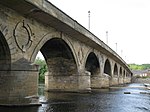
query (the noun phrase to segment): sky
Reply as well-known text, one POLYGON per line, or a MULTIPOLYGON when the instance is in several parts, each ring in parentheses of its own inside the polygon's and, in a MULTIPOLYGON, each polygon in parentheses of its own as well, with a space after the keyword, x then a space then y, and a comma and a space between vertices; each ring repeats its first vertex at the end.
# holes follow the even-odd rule
POLYGON ((48 0, 57 7, 64 12, 83 26, 88 29, 89 23, 88 11, 90 11, 90 31, 100 39, 104 42, 106 43, 106 31, 108 31, 108 45, 115 51, 128 63, 142 64, 146 63, 150 63, 150 10, 150 0, 48 0))

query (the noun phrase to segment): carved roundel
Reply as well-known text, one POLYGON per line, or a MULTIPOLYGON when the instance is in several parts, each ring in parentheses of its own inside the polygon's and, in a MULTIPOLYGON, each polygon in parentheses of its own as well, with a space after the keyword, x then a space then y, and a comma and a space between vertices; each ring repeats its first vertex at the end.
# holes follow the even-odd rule
POLYGON ((32 38, 33 34, 31 30, 31 29, 28 24, 25 24, 24 20, 22 21, 17 23, 14 30, 14 34, 13 34, 15 38, 16 43, 18 47, 22 52, 26 52, 27 50, 28 49, 29 49, 32 43, 31 36, 32 38))

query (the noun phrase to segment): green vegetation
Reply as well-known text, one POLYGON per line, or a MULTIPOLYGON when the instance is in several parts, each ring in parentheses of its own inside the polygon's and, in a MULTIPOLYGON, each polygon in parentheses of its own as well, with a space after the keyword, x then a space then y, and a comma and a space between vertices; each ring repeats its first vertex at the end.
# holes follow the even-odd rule
POLYGON ((146 79, 150 78, 150 76, 140 76, 138 75, 133 77, 137 78, 146 79))
POLYGON ((39 65, 39 83, 44 83, 45 79, 45 72, 49 71, 47 70, 47 66, 45 60, 39 59, 41 58, 38 58, 34 61, 36 62, 34 63, 39 65))
POLYGON ((149 76, 144 76, 141 78, 145 79, 150 78, 149 76))
POLYGON ((133 70, 143 70, 150 69, 150 64, 140 64, 142 65, 134 64, 129 64, 129 68, 133 70))
MULTIPOLYGON (((39 81, 40 83, 44 83, 45 79, 45 72, 47 72, 48 71, 46 62, 44 62, 46 61, 39 58, 38 58, 34 61, 36 62, 34 63, 39 65, 39 81)), ((142 65, 134 64, 129 64, 129 68, 132 70, 143 70, 150 69, 150 64, 140 64, 142 65)))

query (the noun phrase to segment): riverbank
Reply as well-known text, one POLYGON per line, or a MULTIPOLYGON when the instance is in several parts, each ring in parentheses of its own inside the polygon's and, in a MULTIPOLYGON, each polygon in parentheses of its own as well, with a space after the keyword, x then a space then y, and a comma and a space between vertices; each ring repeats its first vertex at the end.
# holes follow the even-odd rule
POLYGON ((135 83, 149 83, 150 85, 150 78, 136 78, 132 81, 135 83))
MULTIPOLYGON (((48 92, 50 93, 45 92, 44 96, 40 95, 40 99, 42 102, 42 106, 20 107, 0 107, 0 112, 147 112, 145 111, 150 112, 150 106, 148 105, 150 102, 149 97, 150 97, 149 93, 150 91, 146 89, 144 85, 140 83, 141 84, 135 83, 131 83, 133 84, 128 84, 124 86, 117 87, 113 87, 109 89, 105 89, 104 91, 98 91, 84 94, 76 93, 63 93, 57 92, 59 93, 54 93, 48 92)), ((40 89, 39 89, 42 93, 42 85, 40 85, 40 89)), ((43 91, 44 93, 44 88, 43 91)))

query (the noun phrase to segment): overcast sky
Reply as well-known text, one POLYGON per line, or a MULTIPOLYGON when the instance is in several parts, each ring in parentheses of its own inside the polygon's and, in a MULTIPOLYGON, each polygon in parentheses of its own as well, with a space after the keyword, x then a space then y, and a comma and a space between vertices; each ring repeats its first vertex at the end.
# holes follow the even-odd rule
POLYGON ((108 31, 108 44, 112 49, 116 51, 116 42, 117 44, 117 53, 121 56, 122 53, 122 58, 128 63, 135 63, 137 64, 150 63, 150 0, 49 0, 49 1, 61 10, 71 17, 77 21, 86 28, 88 29, 88 11, 92 12, 91 13, 90 20, 90 31, 103 41, 106 43, 106 31, 108 31))

